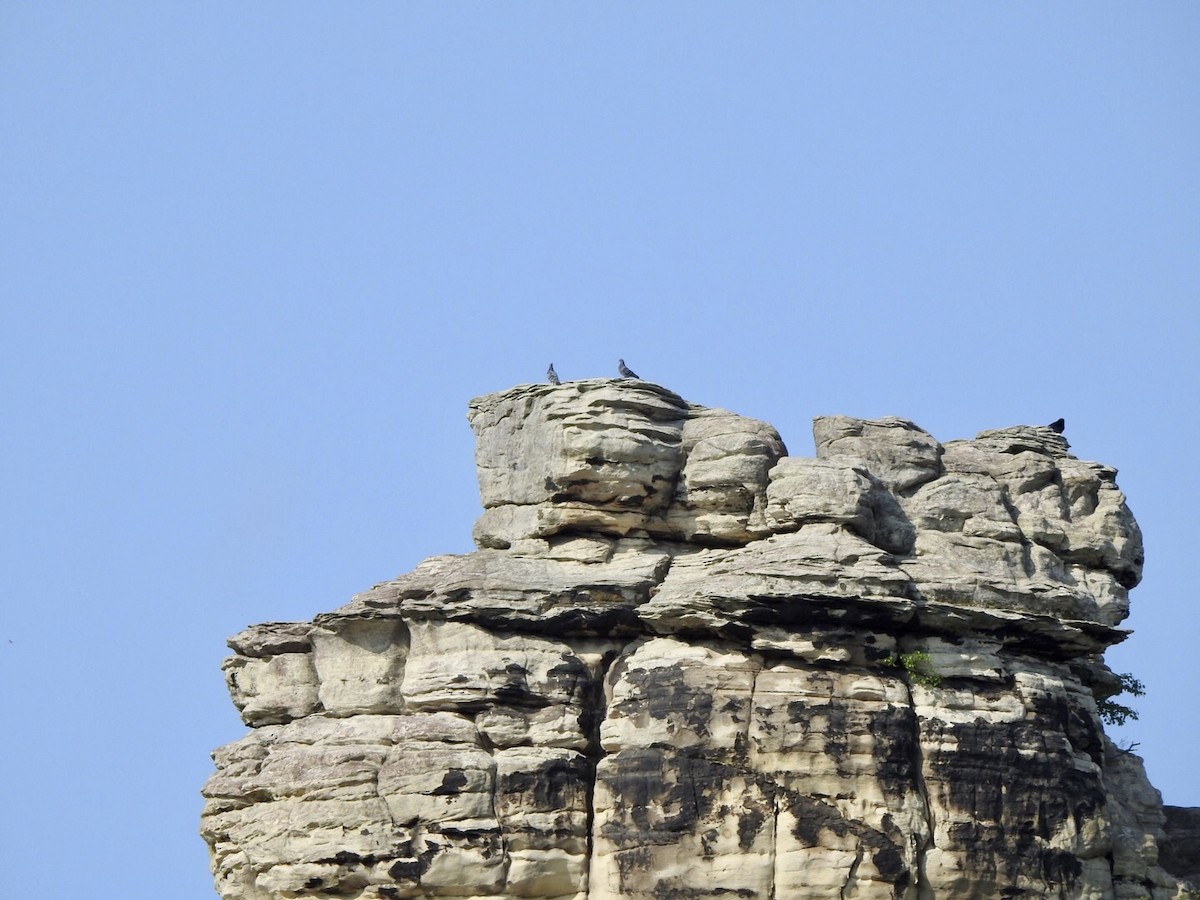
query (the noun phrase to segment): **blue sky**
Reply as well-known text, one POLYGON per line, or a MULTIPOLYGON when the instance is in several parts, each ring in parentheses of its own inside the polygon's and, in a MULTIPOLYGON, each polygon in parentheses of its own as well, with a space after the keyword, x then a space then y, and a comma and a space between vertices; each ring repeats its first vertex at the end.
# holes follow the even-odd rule
POLYGON ((1132 637, 1108 661, 1146 683, 1139 719, 1114 735, 1138 746, 1168 804, 1200 805, 1191 751, 1200 741, 1199 609, 1194 597, 1197 301, 1200 290, 1200 7, 1193 3, 831 4, 319 4, 9 2, 0 7, 0 515, 0 681, 6 718, 0 847, 30 878, 126 899, 214 896, 196 826, 210 749, 244 734, 220 678, 225 638, 251 622, 306 619, 436 553, 467 551, 478 502, 465 409, 469 397, 539 379, 551 359, 564 379, 612 375, 617 357, 689 399, 773 422, 795 455, 810 455, 813 415, 906 416, 943 440, 1064 416, 1075 454, 1114 465, 1147 540, 1146 580, 1133 593, 1132 637))

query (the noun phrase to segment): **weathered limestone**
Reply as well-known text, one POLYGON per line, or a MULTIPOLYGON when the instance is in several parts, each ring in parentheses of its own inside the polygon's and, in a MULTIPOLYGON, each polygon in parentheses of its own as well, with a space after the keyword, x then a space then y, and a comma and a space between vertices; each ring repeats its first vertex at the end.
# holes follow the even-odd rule
POLYGON ((1065 439, 1046 428, 1018 426, 943 445, 906 420, 816 419, 816 459, 788 458, 776 431, 764 423, 696 406, 648 382, 598 380, 519 387, 471 402, 484 513, 475 527, 478 552, 433 558, 311 622, 256 625, 234 636, 224 669, 232 697, 251 732, 215 753, 202 824, 218 892, 227 900, 314 898, 817 898, 1051 897, 1166 900, 1194 858, 1167 837, 1196 828, 1186 810, 1168 820, 1137 759, 1105 739, 1095 705, 1114 685, 1101 653, 1117 640, 1142 563, 1141 537, 1110 468, 1070 457, 1065 439))
POLYGON ((440 556, 425 560, 413 572, 356 596, 349 605, 337 611, 335 617, 362 613, 404 616, 406 620, 447 619, 480 622, 491 627, 586 634, 637 633, 636 608, 646 600, 669 566, 671 554, 644 539, 578 538, 565 537, 546 540, 527 539, 516 543, 509 551, 485 550, 462 556, 440 556))
POLYGON ((690 541, 709 543, 743 543, 770 533, 772 529, 764 516, 769 471, 787 453, 778 434, 770 425, 721 410, 691 406, 682 434, 684 462, 672 501, 665 517, 668 535, 690 541))
POLYGON ((941 460, 943 448, 934 438, 909 421, 893 417, 870 421, 843 416, 825 416, 814 419, 814 440, 818 458, 845 460, 868 469, 891 490, 904 493, 939 476, 943 470, 941 460))
POLYGON ((518 388, 472 400, 468 417, 477 437, 476 462, 485 513, 475 527, 479 546, 506 549, 515 539, 545 537, 572 530, 624 536, 632 532, 644 532, 670 503, 683 462, 683 432, 689 405, 675 394, 647 382, 613 382, 605 380, 518 388))
POLYGON ((319 707, 317 674, 313 666, 308 625, 299 623, 272 623, 251 627, 229 639, 229 645, 237 654, 226 659, 223 667, 227 685, 234 703, 247 724, 253 726, 282 723, 314 713, 319 707))
POLYGON ((1161 808, 1165 815, 1164 839, 1160 841, 1159 858, 1162 867, 1177 877, 1188 881, 1195 885, 1200 885, 1200 808, 1188 808, 1165 806, 1161 808))
POLYGON ((598 380, 521 387, 473 400, 468 418, 477 436, 476 460, 484 511, 475 528, 476 543, 485 548, 507 549, 517 540, 583 532, 616 536, 643 535, 724 544, 745 542, 770 531, 763 520, 768 471, 786 451, 776 431, 767 424, 718 410, 692 406, 673 393, 649 382, 598 380))

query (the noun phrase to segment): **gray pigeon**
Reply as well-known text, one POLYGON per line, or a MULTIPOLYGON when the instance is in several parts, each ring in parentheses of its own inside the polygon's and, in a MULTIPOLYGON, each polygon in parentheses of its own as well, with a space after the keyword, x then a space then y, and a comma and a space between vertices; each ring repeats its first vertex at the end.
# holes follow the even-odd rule
POLYGON ((561 383, 552 363, 551 363, 548 368, 546 375, 548 382, 554 385, 558 385, 561 383))
POLYGON ((623 359, 618 359, 618 370, 621 377, 641 380, 639 376, 627 367, 623 359))
POLYGON ((1065 431, 1065 421, 1062 417, 1046 426, 1056 433, 1061 434, 1065 431))

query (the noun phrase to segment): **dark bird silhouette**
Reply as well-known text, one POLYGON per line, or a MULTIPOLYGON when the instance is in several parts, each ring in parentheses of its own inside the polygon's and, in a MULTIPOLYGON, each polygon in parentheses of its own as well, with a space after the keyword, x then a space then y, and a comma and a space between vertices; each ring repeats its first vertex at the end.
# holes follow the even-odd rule
POLYGON ((1065 426, 1065 419, 1060 418, 1046 426, 1056 433, 1061 434, 1064 432, 1065 426))
POLYGON ((546 375, 548 381, 553 385, 558 385, 561 383, 552 363, 551 363, 548 368, 546 375))
POLYGON ((618 370, 621 377, 641 380, 639 376, 627 367, 623 359, 618 359, 618 370))

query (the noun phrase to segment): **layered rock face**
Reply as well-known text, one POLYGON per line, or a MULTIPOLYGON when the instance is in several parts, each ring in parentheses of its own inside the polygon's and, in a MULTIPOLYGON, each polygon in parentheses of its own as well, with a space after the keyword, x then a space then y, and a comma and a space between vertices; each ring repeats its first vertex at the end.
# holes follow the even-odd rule
POLYGON ((1176 881, 1158 865, 1165 814, 1138 761, 1105 739, 1096 704, 1119 688, 1100 655, 1117 640, 1142 563, 1141 535, 1108 466, 1076 460, 1063 437, 1044 427, 1005 428, 944 444, 904 419, 817 418, 815 458, 791 458, 771 425, 690 403, 647 381, 596 380, 520 387, 470 403, 484 513, 475 526, 476 553, 436 557, 311 622, 257 625, 233 637, 224 674, 250 734, 215 752, 202 823, 219 894, 228 899, 466 897, 539 898, 1164 898, 1176 896, 1176 881))

